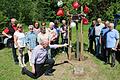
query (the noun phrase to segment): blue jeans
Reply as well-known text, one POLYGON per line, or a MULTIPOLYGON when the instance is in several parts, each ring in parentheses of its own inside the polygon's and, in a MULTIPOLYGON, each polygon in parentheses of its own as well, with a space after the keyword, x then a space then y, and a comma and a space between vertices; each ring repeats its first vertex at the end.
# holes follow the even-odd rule
POLYGON ((49 48, 48 51, 48 59, 51 59, 52 55, 51 57, 51 48, 49 48))
POLYGON ((95 56, 98 56, 100 52, 100 37, 95 37, 95 56))

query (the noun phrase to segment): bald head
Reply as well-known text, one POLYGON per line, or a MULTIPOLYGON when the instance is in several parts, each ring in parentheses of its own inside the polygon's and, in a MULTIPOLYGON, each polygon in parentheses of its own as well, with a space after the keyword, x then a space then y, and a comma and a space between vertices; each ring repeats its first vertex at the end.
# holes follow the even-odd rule
POLYGON ((54 25, 54 23, 52 22, 49 23, 49 28, 51 28, 52 29, 54 25))
POLYGON ((101 18, 98 18, 97 21, 99 23, 103 22, 102 21, 101 18))
POLYGON ((49 41, 45 39, 46 40, 42 40, 40 43, 41 46, 42 44, 43 48, 45 48, 49 46, 49 41))
POLYGON ((11 21, 12 24, 15 24, 16 20, 15 18, 12 18, 11 21))
POLYGON ((62 24, 66 25, 66 21, 64 20, 62 20, 62 24))
POLYGON ((110 23, 109 26, 110 31, 111 30, 114 29, 114 23, 110 23))

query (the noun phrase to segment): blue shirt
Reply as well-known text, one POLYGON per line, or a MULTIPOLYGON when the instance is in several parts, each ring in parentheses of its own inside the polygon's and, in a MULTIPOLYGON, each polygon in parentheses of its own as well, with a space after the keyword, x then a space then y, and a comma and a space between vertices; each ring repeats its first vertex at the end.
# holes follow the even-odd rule
POLYGON ((93 27, 91 27, 89 28, 88 37, 92 36, 92 38, 95 34, 94 35, 95 31, 94 33, 95 28, 93 27))
POLYGON ((59 37, 60 28, 59 28, 56 26, 54 26, 53 29, 57 36, 58 35, 59 37))
POLYGON ((27 46, 29 49, 32 49, 36 47, 37 45, 37 34, 34 32, 28 32, 26 36, 26 40, 27 46))
POLYGON ((110 31, 106 34, 106 48, 115 48, 116 40, 119 39, 119 32, 115 29, 114 29, 110 31))
POLYGON ((101 31, 101 36, 104 37, 105 33, 110 30, 109 29, 108 27, 103 27, 101 31))

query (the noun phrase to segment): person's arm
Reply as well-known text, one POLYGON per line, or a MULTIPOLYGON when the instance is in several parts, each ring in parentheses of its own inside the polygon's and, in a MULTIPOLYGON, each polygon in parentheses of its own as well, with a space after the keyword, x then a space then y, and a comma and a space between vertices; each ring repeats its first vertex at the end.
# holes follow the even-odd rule
POLYGON ((63 47, 67 46, 69 44, 65 44, 61 45, 59 44, 55 44, 53 45, 49 45, 50 48, 54 48, 63 47))
POLYGON ((17 42, 18 38, 15 34, 14 37, 14 42, 17 47, 19 47, 17 42))
POLYGON ((61 28, 60 27, 60 32, 63 33, 67 32, 65 31, 61 28))
POLYGON ((116 40, 115 48, 116 50, 119 42, 119 39, 116 40))
POLYGON ((32 73, 35 73, 35 67, 33 63, 32 66, 32 73))
POLYGON ((9 35, 3 31, 2 34, 7 37, 10 38, 11 38, 13 37, 9 35))
POLYGON ((40 37, 41 33, 40 32, 37 36, 37 41, 39 45, 40 42, 40 37))
POLYGON ((117 39, 115 45, 115 47, 111 49, 114 49, 112 50, 117 51, 117 47, 119 42, 119 39, 117 39))
POLYGON ((116 35, 116 40, 115 47, 112 49, 115 50, 116 52, 119 41, 119 32, 117 31, 115 35, 116 35))
POLYGON ((27 40, 25 41, 27 46, 27 50, 28 48, 30 51, 30 47, 29 43, 30 45, 29 39, 29 35, 28 32, 25 38, 27 40))
POLYGON ((103 29, 102 31, 101 29, 100 37, 99 41, 101 45, 102 39, 103 29))
POLYGON ((100 35, 99 43, 101 44, 102 42, 102 36, 100 35))
POLYGON ((50 41, 54 41, 57 37, 57 35, 54 31, 53 33, 52 31, 50 41))

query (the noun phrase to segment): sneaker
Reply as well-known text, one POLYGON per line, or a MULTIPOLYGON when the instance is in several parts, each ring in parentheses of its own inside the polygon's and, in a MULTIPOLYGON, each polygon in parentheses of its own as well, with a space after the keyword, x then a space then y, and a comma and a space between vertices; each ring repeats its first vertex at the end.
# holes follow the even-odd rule
POLYGON ((21 73, 23 76, 25 73, 26 68, 24 67, 23 66, 21 73))
POLYGON ((24 64, 22 65, 26 66, 28 65, 24 64))
POLYGON ((43 75, 48 76, 53 76, 55 74, 50 73, 46 73, 43 75))
POLYGON ((112 64, 111 67, 114 67, 115 65, 116 64, 112 64))
POLYGON ((109 63, 105 62, 104 65, 107 65, 109 63))
POLYGON ((65 53, 63 50, 62 53, 65 53))

